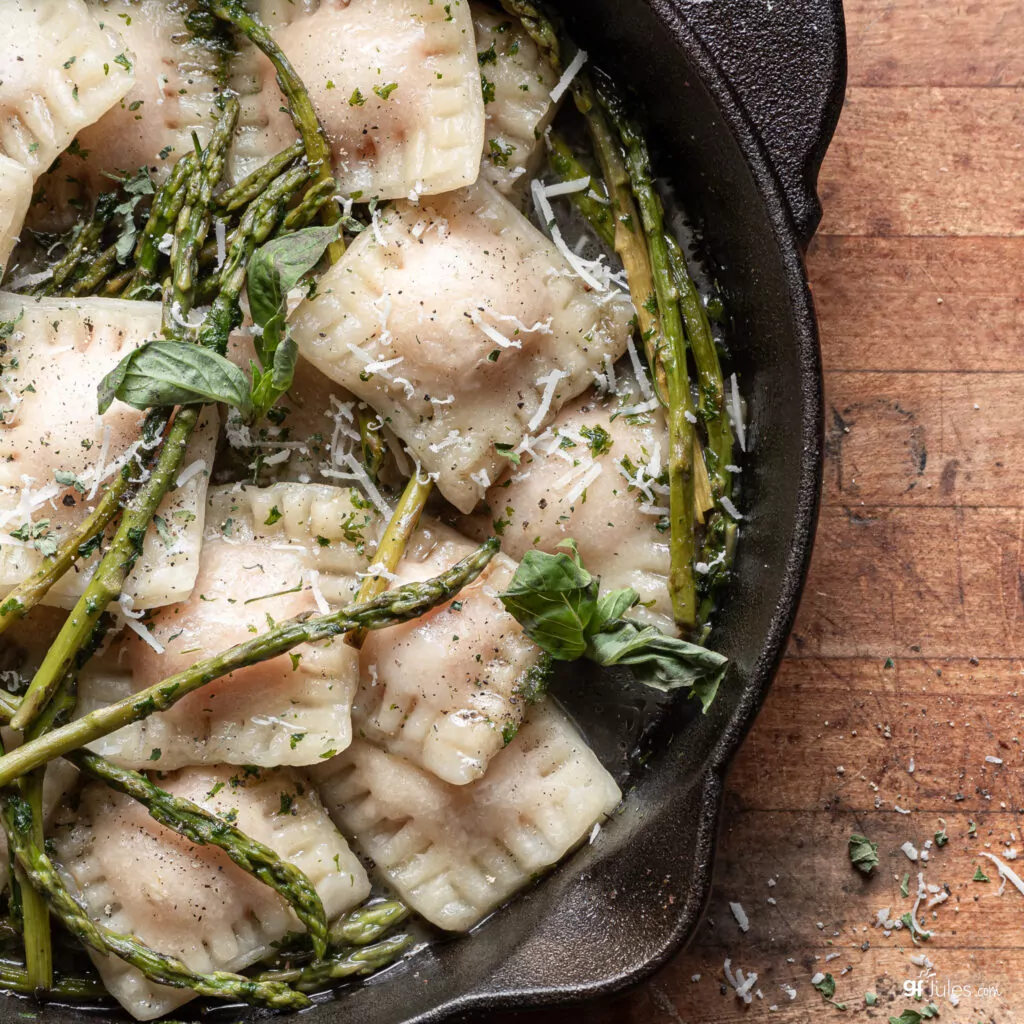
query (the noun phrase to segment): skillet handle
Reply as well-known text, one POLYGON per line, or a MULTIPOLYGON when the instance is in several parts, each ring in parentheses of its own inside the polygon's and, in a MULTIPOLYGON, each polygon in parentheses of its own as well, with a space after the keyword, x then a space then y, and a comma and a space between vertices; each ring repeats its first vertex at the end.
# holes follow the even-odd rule
POLYGON ((800 241, 805 248, 820 223, 822 211, 817 192, 817 175, 840 114, 846 83, 846 38, 842 0, 674 0, 674 5, 723 72, 754 125, 787 198, 800 241))

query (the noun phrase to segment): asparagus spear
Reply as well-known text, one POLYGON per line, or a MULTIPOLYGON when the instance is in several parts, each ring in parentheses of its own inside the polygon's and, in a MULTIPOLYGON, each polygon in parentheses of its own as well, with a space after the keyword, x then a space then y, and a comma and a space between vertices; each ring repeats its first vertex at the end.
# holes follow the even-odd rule
POLYGON ((409 908, 398 900, 379 900, 355 909, 331 925, 329 933, 329 947, 334 948, 345 946, 363 946, 378 941, 387 931, 407 918, 410 913, 409 908))
POLYGON ((234 999, 274 1009, 301 1009, 309 1005, 309 999, 278 980, 256 981, 228 972, 196 973, 178 958, 158 952, 131 935, 123 935, 91 920, 83 908, 65 887, 54 865, 32 835, 32 811, 27 803, 8 788, 0 792, 0 812, 14 854, 35 890, 43 895, 52 913, 86 946, 104 955, 112 953, 139 970, 151 981, 176 988, 189 988, 201 995, 225 999, 234 999))
POLYGON ((213 845, 223 850, 234 863, 279 893, 292 907, 299 919, 306 925, 315 955, 319 958, 325 956, 328 940, 328 926, 323 905, 315 889, 303 872, 280 857, 271 849, 192 801, 172 795, 154 784, 141 773, 116 766, 97 755, 85 750, 78 750, 65 755, 79 770, 140 802, 157 821, 198 845, 213 845))
POLYGON ((255 981, 263 983, 291 984, 300 992, 312 993, 328 987, 332 982, 348 977, 373 973, 393 961, 412 941, 411 935, 401 934, 381 940, 373 944, 349 949, 330 956, 324 960, 308 965, 264 972, 257 975, 255 981))
POLYGON ((65 284, 99 242, 106 227, 112 218, 117 204, 116 193, 111 192, 102 194, 97 201, 93 217, 82 229, 65 254, 53 267, 53 274, 42 289, 41 294, 49 295, 58 294, 62 291, 65 284))
POLYGON ((195 168, 196 158, 195 153, 188 153, 176 162, 166 182, 158 190, 153 200, 147 222, 137 242, 134 257, 135 269, 132 277, 124 292, 124 297, 128 299, 139 299, 150 298, 156 288, 156 275, 161 256, 160 247, 165 236, 176 222, 186 197, 187 187, 195 168))
POLYGON ((26 772, 134 722, 170 707, 183 697, 210 682, 239 669, 285 653, 302 643, 314 643, 343 635, 357 629, 379 629, 420 617, 435 607, 452 599, 462 587, 476 579, 500 547, 496 538, 491 538, 474 552, 431 580, 403 585, 364 603, 355 603, 328 615, 290 620, 253 639, 237 645, 122 700, 99 709, 22 746, 0 758, 0 786, 6 786, 26 772))
POLYGON ((267 163, 258 168, 236 184, 213 198, 213 205, 216 211, 222 213, 230 213, 247 205, 263 193, 277 177, 285 171, 301 157, 305 151, 304 142, 296 141, 291 146, 272 157, 267 163))
POLYGON ((304 163, 290 168, 273 181, 259 198, 248 207, 229 247, 220 276, 218 294, 198 333, 198 342, 202 346, 211 348, 223 355, 226 349, 230 332, 241 320, 239 300, 246 276, 246 268, 257 246, 266 240, 283 217, 287 202, 308 181, 310 174, 309 166, 304 163))
POLYGON ((327 204, 333 197, 337 188, 337 182, 332 178, 318 180, 312 187, 307 190, 300 203, 287 213, 277 233, 282 234, 303 228, 311 224, 321 213, 327 204))
POLYGON ((570 199, 588 221, 602 241, 611 248, 615 248, 615 236, 616 226, 610 202, 602 203, 590 196, 590 190, 603 190, 602 182, 591 176, 589 171, 580 163, 572 149, 564 139, 553 131, 549 131, 546 136, 549 149, 549 161, 553 170, 563 181, 571 181, 586 177, 591 177, 591 185, 587 190, 571 193, 570 199))
MULTIPOLYGON (((328 179, 332 176, 330 145, 305 87, 296 71, 267 28, 248 12, 239 0, 204 0, 214 15, 243 32, 267 57, 275 67, 278 83, 289 103, 289 108, 294 124, 302 139, 307 158, 318 182, 328 179)), ((340 212, 336 203, 326 203, 321 212, 322 223, 329 226, 340 221, 340 212)), ((331 263, 336 262, 344 252, 344 243, 339 237, 329 249, 331 263)))
POLYGON ((180 321, 192 307, 198 268, 198 254, 209 231, 212 215, 210 206, 213 192, 223 173, 227 151, 239 112, 239 101, 232 96, 227 102, 223 113, 212 133, 209 143, 200 156, 189 180, 183 206, 178 214, 171 252, 172 275, 171 282, 171 302, 165 305, 164 333, 167 338, 180 338, 182 331, 180 321))
POLYGON ((672 276, 661 203, 653 184, 646 142, 635 124, 628 119, 620 98, 607 85, 598 96, 624 145, 626 166, 634 195, 639 206, 652 274, 662 335, 656 365, 663 367, 668 396, 670 519, 671 528, 669 589, 676 621, 681 627, 692 627, 696 621, 696 594, 693 565, 695 550, 694 524, 695 512, 694 493, 695 417, 692 405, 686 361, 687 346, 679 306, 679 296, 672 276))
MULTIPOLYGON (((346 947, 368 945, 383 938, 389 930, 407 918, 411 912, 401 901, 378 899, 353 910, 332 924, 328 936, 328 949, 335 953, 346 947)), ((293 932, 273 944, 274 949, 264 960, 268 970, 291 968, 298 964, 310 962, 314 955, 310 947, 308 934, 293 932)))
MULTIPOLYGON (((416 473, 408 481, 377 548, 372 568, 383 570, 381 575, 368 576, 363 579, 356 599, 359 603, 369 601, 387 590, 388 580, 386 573, 393 573, 397 567, 409 540, 414 532, 433 485, 429 477, 423 482, 416 473)), ((366 635, 366 628, 355 630, 346 640, 351 645, 357 648, 361 647, 366 635)))
POLYGON ((695 284, 688 272, 684 255, 676 239, 669 234, 666 238, 673 277, 680 297, 680 306, 697 373, 699 400, 697 414, 707 430, 706 462, 714 496, 730 495, 732 487, 732 476, 726 466, 731 463, 734 445, 733 433, 725 407, 725 386, 720 362, 704 304, 695 284))

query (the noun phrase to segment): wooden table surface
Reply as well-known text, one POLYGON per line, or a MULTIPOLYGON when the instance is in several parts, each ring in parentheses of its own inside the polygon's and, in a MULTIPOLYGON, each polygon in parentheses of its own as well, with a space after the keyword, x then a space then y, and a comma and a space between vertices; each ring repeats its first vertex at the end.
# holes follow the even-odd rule
POLYGON ((644 986, 608 1003, 528 1016, 536 1024, 582 1020, 602 1024, 728 1024, 763 1020, 794 1024, 855 1018, 885 1021, 934 998, 943 1022, 1015 1024, 1024 1020, 1024 897, 1009 885, 1001 896, 991 851, 1024 874, 1024 704, 1024 509, 1024 0, 846 0, 850 69, 846 107, 819 181, 826 215, 807 259, 820 321, 826 381, 827 451, 824 498, 813 563, 787 659, 731 773, 711 906, 691 948, 644 986), (878 911, 889 906, 893 918, 913 909, 919 870, 926 885, 948 886, 949 898, 925 916, 935 936, 917 948, 906 931, 873 927, 878 911), (851 868, 846 854, 850 832, 862 832, 879 844, 879 866, 869 880, 851 868), (746 1007, 724 983, 724 959, 755 973, 760 997, 746 1007), (945 820, 949 841, 923 864, 910 862, 900 845, 924 846, 945 820), (847 1013, 825 1004, 810 978, 827 970, 847 1013), (923 980, 923 1003, 903 996, 904 981, 923 980), (743 934, 728 907, 738 901, 750 918, 743 934), (979 864, 990 881, 971 881, 979 864), (910 897, 899 891, 908 871, 910 897))

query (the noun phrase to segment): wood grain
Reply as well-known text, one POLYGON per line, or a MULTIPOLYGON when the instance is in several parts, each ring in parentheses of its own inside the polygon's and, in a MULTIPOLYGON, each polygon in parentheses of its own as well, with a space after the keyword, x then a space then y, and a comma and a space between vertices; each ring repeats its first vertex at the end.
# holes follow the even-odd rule
POLYGON ((1024 371, 1024 347, 1018 342, 1024 329, 1024 238, 890 238, 818 236, 812 243, 807 261, 823 340, 823 357, 827 369, 918 372, 955 371, 965 374, 978 371, 1024 371))
POLYGON ((845 111, 823 166, 819 191, 825 208, 821 231, 828 234, 888 236, 1019 235, 1024 231, 1024 112, 1017 89, 993 89, 904 87, 880 88, 853 86, 848 89, 845 111))
POLYGON ((1024 1020, 1024 898, 1010 886, 1000 895, 994 867, 981 853, 1024 857, 1024 525, 1024 94, 1024 5, 1018 0, 847 0, 850 67, 848 103, 820 178, 826 216, 807 261, 821 328, 828 416, 824 503, 811 571, 788 656, 730 775, 714 888, 706 918, 691 948, 634 992, 591 1006, 525 1017, 550 1024, 581 1020, 592 1024, 804 1024, 857 1019, 883 1022, 922 1005, 903 995, 904 980, 936 985, 939 1024, 1018 1024, 1024 1020), (903 928, 886 935, 872 924, 882 907, 901 915, 915 904, 899 890, 906 872, 914 893, 919 868, 926 883, 949 886, 949 899, 925 919, 936 935, 916 948, 903 928), (855 830, 878 842, 880 864, 865 880, 848 864, 847 840, 855 830), (724 959, 759 976, 752 1005, 738 1000, 722 972, 724 959), (910 863, 900 846, 909 841, 920 850, 942 819, 950 841, 923 865, 910 863), (823 1003, 810 981, 817 971, 832 972, 845 1013, 823 1003), (729 909, 740 902, 751 922, 744 934, 729 909), (971 987, 955 1007, 948 997, 950 984, 971 987), (991 882, 971 881, 979 864, 991 882))
POLYGON ((1018 86, 1024 83, 1024 49, 1007 45, 1008 40, 1024 40, 1024 9, 1018 0, 979 0, 967 3, 923 3, 918 0, 896 0, 882 4, 875 0, 845 0, 851 85, 887 86, 910 85, 979 86, 1018 86))

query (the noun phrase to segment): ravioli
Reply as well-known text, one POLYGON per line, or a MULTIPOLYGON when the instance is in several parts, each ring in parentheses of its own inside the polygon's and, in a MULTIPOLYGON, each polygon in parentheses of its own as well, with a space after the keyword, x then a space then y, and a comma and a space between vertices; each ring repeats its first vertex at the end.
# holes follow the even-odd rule
POLYGON ((594 825, 610 814, 622 797, 618 787, 563 712, 549 702, 537 707, 513 741, 492 763, 484 777, 467 786, 451 786, 404 760, 357 739, 346 752, 314 770, 313 777, 327 810, 405 902, 440 929, 465 931, 556 862, 585 837, 594 825))
POLYGON ((194 38, 186 25, 183 5, 159 0, 87 0, 93 17, 103 26, 117 29, 137 70, 131 90, 95 122, 77 133, 77 145, 63 154, 57 167, 41 181, 39 203, 33 210, 33 222, 51 230, 65 228, 76 212, 75 208, 114 186, 109 175, 133 175, 144 167, 159 184, 167 175, 176 159, 193 148, 193 132, 205 145, 218 113, 215 104, 220 91, 221 57, 212 46, 194 38))
POLYGON ((437 475, 438 488, 461 512, 470 513, 508 462, 496 445, 515 447, 529 434, 539 434, 564 404, 585 390, 606 358, 617 359, 625 350, 633 308, 627 296, 617 291, 591 292, 551 243, 490 185, 479 181, 475 186, 416 204, 398 201, 374 229, 361 234, 339 262, 321 276, 316 295, 300 304, 292 315, 293 333, 302 354, 330 377, 379 411, 427 472, 437 475))
POLYGON ((0 42, 0 152, 22 164, 38 178, 81 130, 96 121, 128 93, 135 81, 134 60, 112 24, 101 28, 83 0, 4 0, 3 38, 0 42))
MULTIPOLYGON (((507 587, 517 566, 507 557, 498 553, 478 580, 461 591, 456 599, 411 622, 369 634, 363 646, 360 661, 361 686, 352 712, 359 734, 458 786, 476 780, 522 722, 528 693, 542 655, 494 595, 507 587)), ((429 579, 470 553, 476 545, 443 525, 425 519, 413 539, 397 572, 400 583, 429 579)))
MULTIPOLYGON (((281 3, 263 3, 270 21, 286 22, 274 30, 275 38, 305 84, 330 141, 336 177, 343 194, 388 199, 416 193, 435 194, 475 182, 484 139, 483 99, 468 0, 443 4, 425 0, 324 0, 306 16, 285 15, 281 3)), ((238 147, 241 173, 289 145, 297 134, 274 82, 274 71, 267 58, 250 54, 242 57, 235 78, 239 92, 254 98, 245 104, 238 147)))
POLYGON ((7 270, 7 262, 18 240, 32 198, 33 188, 32 172, 7 156, 0 155, 0 281, 7 270))
MULTIPOLYGON (((127 460, 138 461, 144 453, 137 442, 144 414, 118 401, 101 417, 97 413, 96 386, 130 349, 160 332, 160 304, 97 298, 73 299, 27 297, 0 292, 0 322, 14 324, 3 355, 0 378, 0 589, 5 593, 39 566, 46 547, 60 541, 95 505, 98 485, 112 477, 127 460)), ((206 407, 185 455, 178 487, 167 494, 157 511, 164 529, 152 526, 126 590, 136 608, 148 608, 179 600, 190 593, 197 573, 207 486, 219 422, 215 407, 206 407)), ((99 553, 62 577, 47 594, 46 602, 70 607, 82 593, 99 553)))
POLYGON ((577 542, 582 560, 590 572, 601 577, 602 589, 633 587, 642 602, 629 613, 659 626, 666 633, 676 632, 668 591, 669 537, 666 527, 668 510, 667 462, 668 458, 665 421, 660 409, 633 416, 618 412, 643 403, 606 400, 590 392, 562 410, 545 435, 531 443, 519 466, 508 469, 486 495, 490 514, 463 524, 473 536, 488 537, 499 522, 503 550, 519 561, 531 547, 554 554, 560 543, 571 538, 577 542))
MULTIPOLYGON (((78 808, 53 830, 53 841, 64 878, 94 920, 120 932, 131 933, 158 950, 180 957, 195 972, 238 971, 261 959, 286 933, 304 928, 287 905, 275 892, 232 863, 224 852, 212 846, 196 846, 153 820, 139 803, 96 782, 84 787, 78 808)), ((190 768, 159 779, 159 786, 223 816, 230 815, 240 829, 303 871, 319 893, 329 920, 334 920, 366 898, 370 887, 365 871, 327 815, 315 793, 289 771, 263 772, 220 767, 190 768)), ((140 1020, 154 1019, 195 998, 193 992, 154 984, 116 957, 91 954, 105 986, 127 1011, 140 1020)))
MULTIPOLYGON (((368 561, 364 548, 376 519, 352 490, 313 485, 279 484, 269 488, 214 487, 210 492, 200 570, 192 596, 185 602, 160 610, 147 620, 149 633, 164 650, 159 654, 144 638, 130 634, 113 655, 92 663, 80 685, 80 713, 124 697, 247 639, 276 622, 350 601, 368 561)), ((317 645, 302 645, 290 653, 250 666, 209 684, 168 709, 96 741, 92 749, 118 763, 130 767, 171 769, 190 764, 308 765, 345 748, 351 740, 350 706, 357 685, 358 654, 340 638, 317 645)))
POLYGON ((475 3, 471 5, 485 98, 486 128, 481 174, 505 195, 518 192, 531 174, 536 171, 542 152, 541 139, 557 108, 549 96, 558 78, 518 20, 484 5, 475 3))

